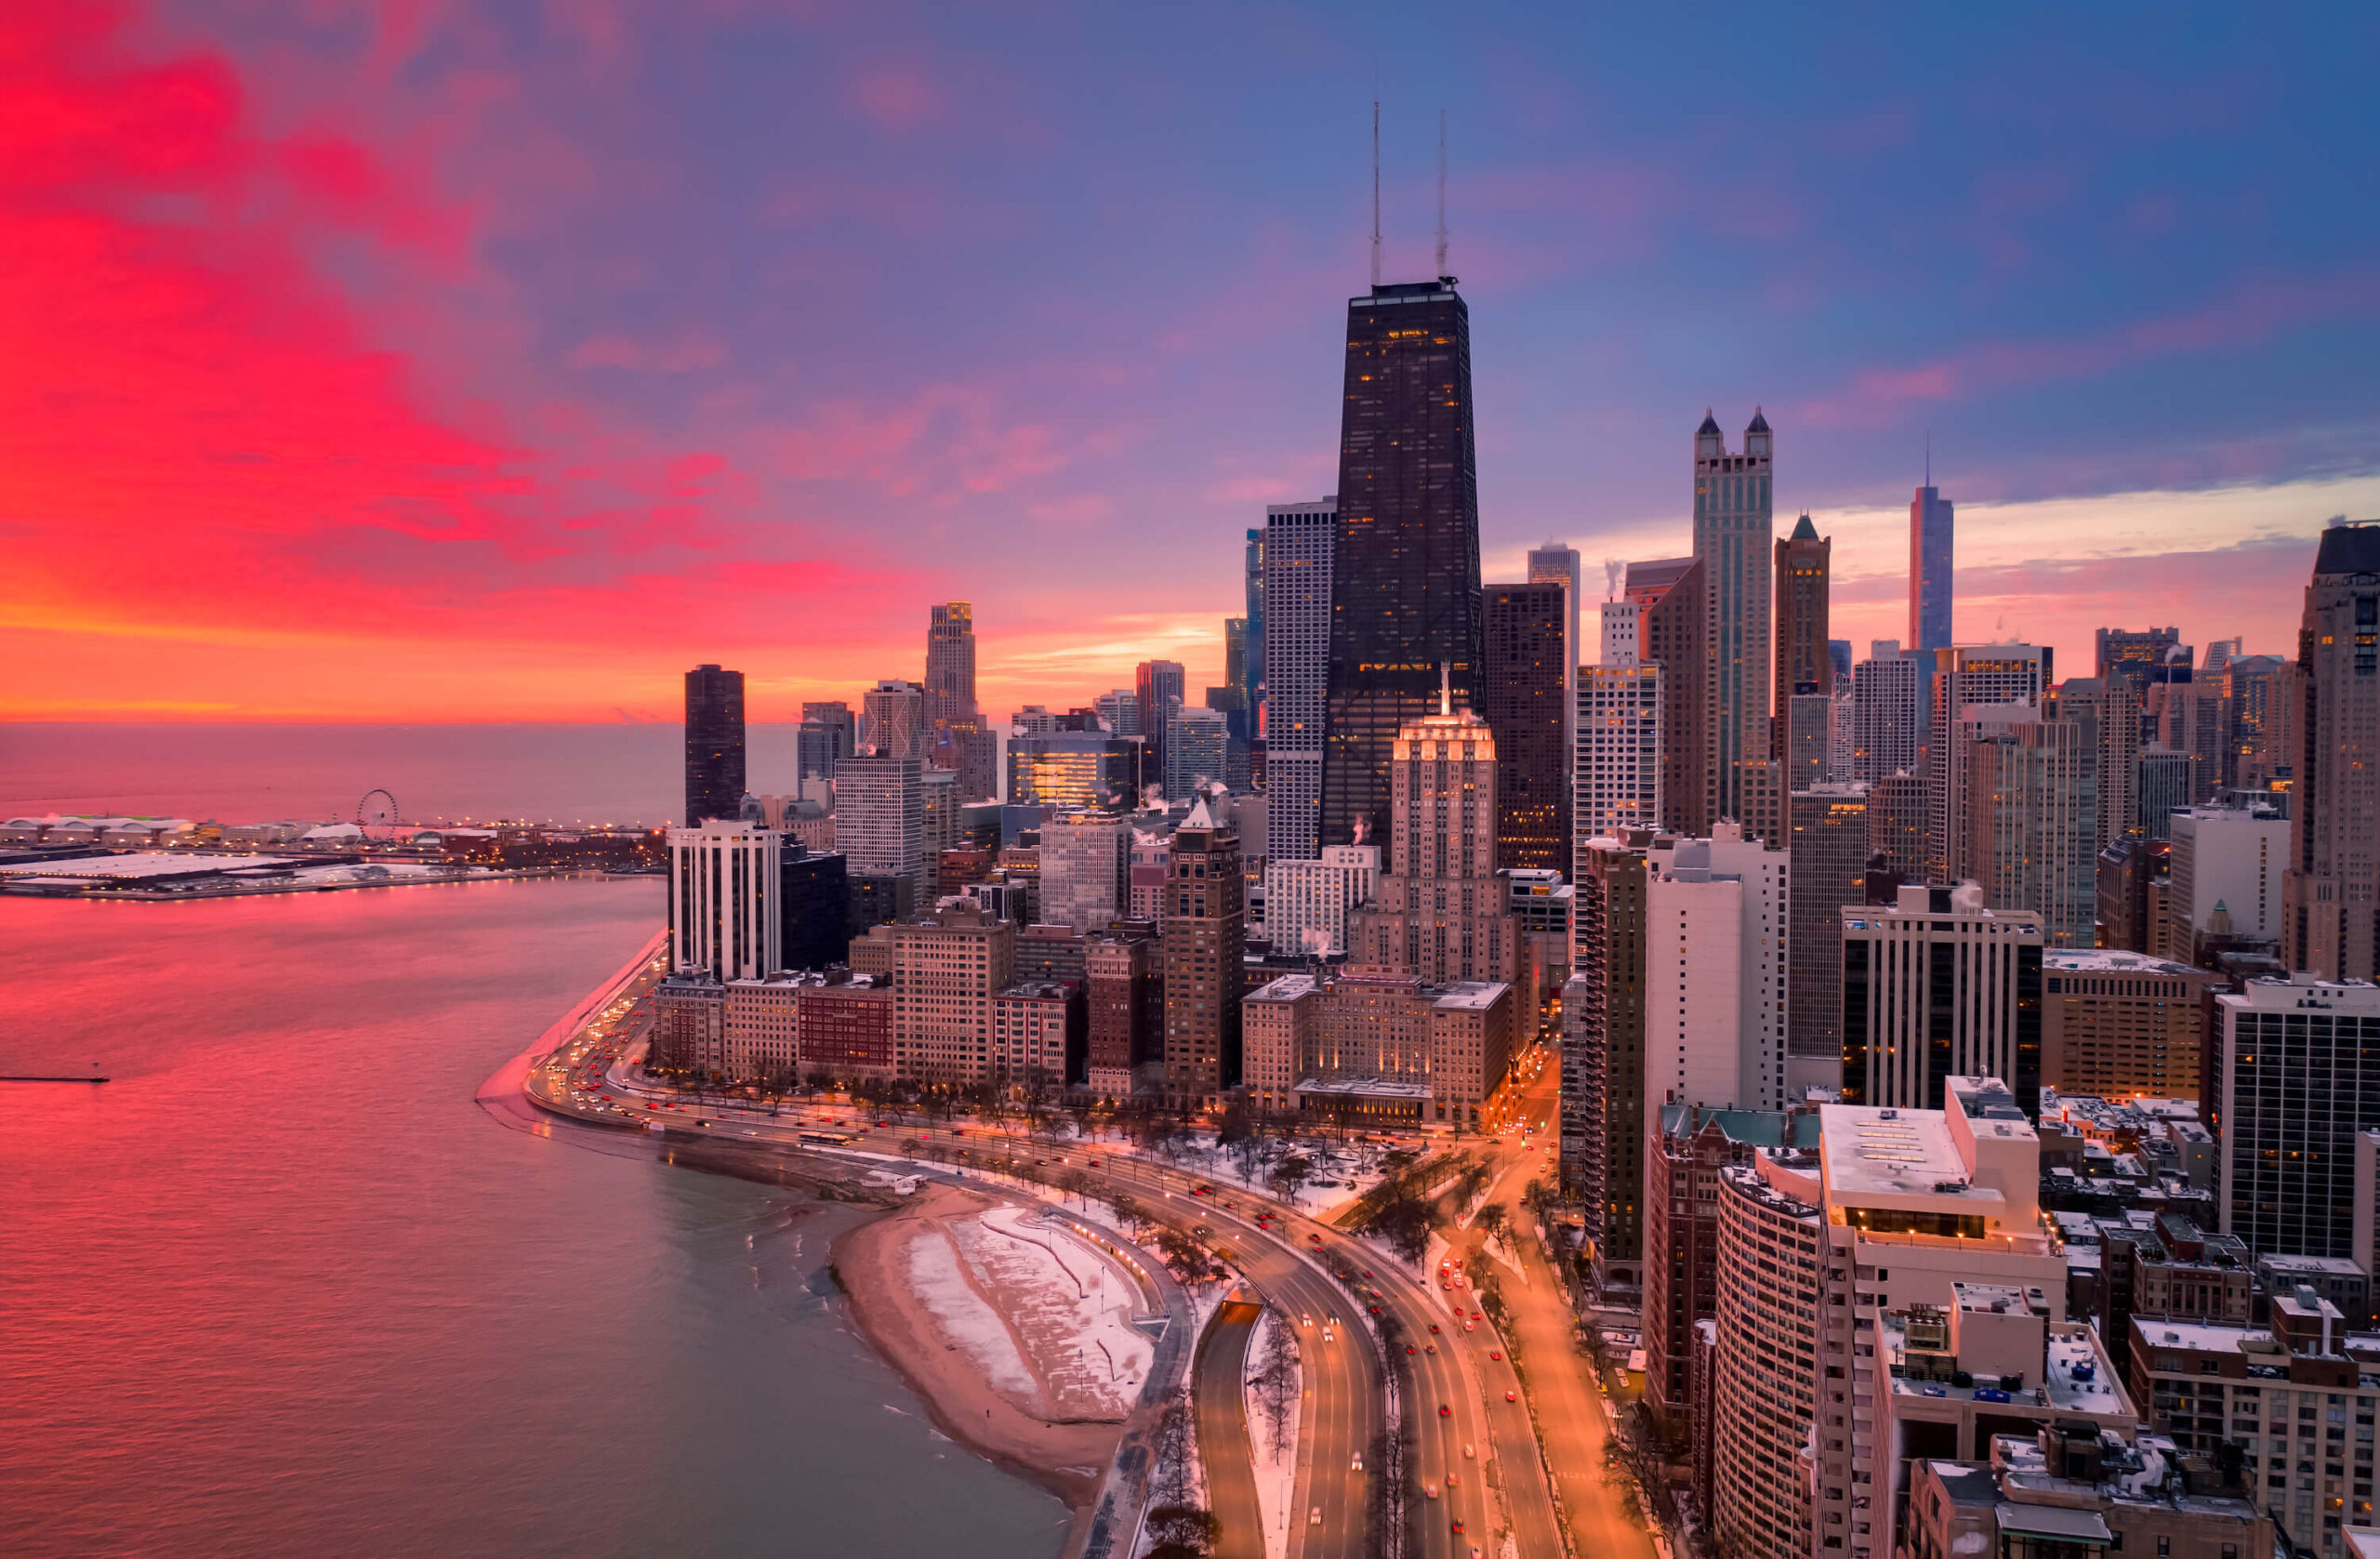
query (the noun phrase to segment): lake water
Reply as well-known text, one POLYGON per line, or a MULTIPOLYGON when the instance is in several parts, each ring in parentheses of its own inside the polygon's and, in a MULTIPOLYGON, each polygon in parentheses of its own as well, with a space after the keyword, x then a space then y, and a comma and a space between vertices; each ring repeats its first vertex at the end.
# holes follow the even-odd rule
MULTIPOLYGON (((678 724, 349 725, 0 722, 0 816, 49 812, 172 816, 228 822, 350 819, 368 790, 391 791, 406 821, 509 820, 660 824, 683 811, 683 736, 678 724)), ((747 727, 747 787, 756 793, 788 793, 796 788, 796 725, 755 724, 747 727)))
POLYGON ((0 1552, 11 1555, 1051 1555, 1064 1534, 1059 1502, 941 1439, 892 1371, 851 1330, 825 1272, 826 1242, 847 1210, 656 1162, 642 1143, 607 1135, 544 1136, 508 1127, 473 1101, 478 1084, 637 950, 660 915, 659 882, 573 880, 413 888, 165 905, 0 900, 0 1072, 104 1065, 109 1085, 0 1085, 0 1552))

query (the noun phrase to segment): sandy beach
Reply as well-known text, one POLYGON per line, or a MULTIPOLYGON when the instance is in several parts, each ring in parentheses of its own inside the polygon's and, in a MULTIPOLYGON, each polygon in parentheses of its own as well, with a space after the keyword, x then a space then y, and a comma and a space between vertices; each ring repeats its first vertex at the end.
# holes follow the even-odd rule
POLYGON ((1147 1343, 1123 1323, 1142 1307, 1138 1295, 1087 1251, 1027 1225, 1025 1214, 1000 1201, 948 1185, 929 1185, 903 1207, 842 1234, 832 1246, 832 1262, 861 1330, 926 1403, 936 1425, 955 1439, 1044 1485, 1080 1509, 1094 1495, 1147 1367, 1147 1343))

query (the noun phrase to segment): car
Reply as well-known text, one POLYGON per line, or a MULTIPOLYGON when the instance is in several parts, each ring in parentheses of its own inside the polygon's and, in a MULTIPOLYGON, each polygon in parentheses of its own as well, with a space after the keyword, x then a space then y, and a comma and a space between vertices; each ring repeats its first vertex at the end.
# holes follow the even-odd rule
POLYGON ((1213 1189, 1211 1185, 1202 1184, 1194 1189, 1192 1196, 1205 1196, 1213 1195, 1213 1189))
POLYGON ((1310 1329, 1313 1325, 1313 1318, 1310 1313, 1302 1314, 1301 1324, 1302 1328, 1310 1329))
POLYGON ((1309 1523, 1313 1526, 1322 1526, 1322 1515, 1321 1507, 1317 1505, 1311 1507, 1310 1512, 1309 1523))
POLYGON ((1380 1315, 1383 1314, 1382 1308, 1378 1305, 1372 1305, 1368 1307, 1370 1314, 1376 1316, 1380 1315))
POLYGON ((1458 1518, 1451 1523, 1451 1529, 1453 1534, 1459 1536, 1463 1534, 1464 1529, 1461 1520, 1458 1518))
POLYGON ((1370 1279, 1375 1275, 1372 1272, 1366 1270, 1361 1273, 1362 1278, 1370 1279))
POLYGON ((1416 1350, 1413 1345, 1408 1344, 1404 1350, 1408 1356, 1416 1354, 1416 1350))
POLYGON ((1434 1322, 1430 1328, 1430 1331, 1434 1334, 1439 1334, 1441 1328, 1434 1322))
POLYGON ((1463 1449, 1463 1454, 1466 1459, 1475 1459, 1475 1449, 1473 1444, 1465 1443, 1463 1449))
POLYGON ((1434 1500, 1439 1498, 1439 1491, 1437 1486, 1434 1483, 1425 1481, 1422 1486, 1426 1498, 1434 1500))
POLYGON ((1427 1345, 1426 1352, 1431 1354, 1435 1355, 1438 1350, 1435 1344, 1427 1345))
POLYGON ((1438 1410, 1438 1415, 1443 1419, 1451 1418, 1451 1410, 1450 1406, 1442 1404, 1438 1410))
POLYGON ((1318 1232, 1308 1234, 1309 1242, 1318 1248, 1322 1243, 1322 1237, 1318 1232))
POLYGON ((1450 1489, 1458 1486, 1458 1479, 1454 1473, 1449 1471, 1445 1479, 1446 1486, 1450 1489))
POLYGON ((1325 1342, 1329 1343, 1335 1341, 1335 1334, 1327 1328, 1322 1334, 1322 1338, 1325 1342))
POLYGON ((1505 1399, 1508 1403, 1517 1403, 1517 1392, 1509 1390, 1504 1394, 1505 1399))
POLYGON ((1363 1460, 1361 1455, 1359 1451, 1352 1458, 1351 1470, 1359 1472, 1363 1470, 1363 1460))
POLYGON ((1499 1362, 1502 1362, 1502 1356, 1501 1352, 1497 1352, 1491 1351, 1490 1357, 1492 1361, 1499 1362))
POLYGON ((1475 1323, 1466 1322, 1463 1329, 1467 1333, 1475 1330, 1475 1323))

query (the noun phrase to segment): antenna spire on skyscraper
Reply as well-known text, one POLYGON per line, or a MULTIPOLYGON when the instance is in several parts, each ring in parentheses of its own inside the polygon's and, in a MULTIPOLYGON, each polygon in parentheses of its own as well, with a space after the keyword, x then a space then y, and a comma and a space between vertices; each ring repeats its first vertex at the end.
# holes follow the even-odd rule
POLYGON ((1442 108, 1438 151, 1437 215, 1435 258, 1435 274, 1441 279, 1448 277, 1448 232, 1446 221, 1446 114, 1442 108))
POLYGON ((1372 287, 1377 288, 1382 284, 1382 254, 1380 181, 1380 106, 1377 96, 1373 105, 1372 145, 1373 157, 1372 180, 1372 227, 1370 240, 1370 280, 1372 287))

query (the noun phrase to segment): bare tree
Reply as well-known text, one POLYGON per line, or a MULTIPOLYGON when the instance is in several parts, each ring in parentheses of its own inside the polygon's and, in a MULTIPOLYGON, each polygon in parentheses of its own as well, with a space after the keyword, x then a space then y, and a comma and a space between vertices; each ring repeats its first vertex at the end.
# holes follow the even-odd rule
POLYGON ((1264 1350, 1250 1380, 1270 1439, 1273 1454, 1278 1457, 1288 1437, 1289 1414, 1297 1395, 1298 1354, 1294 1335, 1281 1312, 1268 1310, 1264 1350))
POLYGON ((1151 1475, 1151 1499, 1156 1507, 1184 1505, 1191 1486, 1190 1459, 1192 1421, 1187 1390, 1178 1394, 1167 1407, 1157 1428, 1151 1475))

